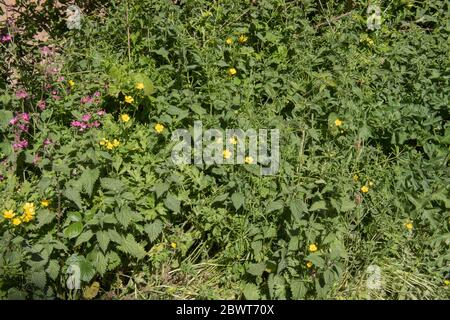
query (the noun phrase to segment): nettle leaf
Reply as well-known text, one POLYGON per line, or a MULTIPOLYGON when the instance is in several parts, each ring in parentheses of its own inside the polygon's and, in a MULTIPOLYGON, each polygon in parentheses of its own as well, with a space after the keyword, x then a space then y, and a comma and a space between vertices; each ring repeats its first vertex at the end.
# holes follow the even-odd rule
POLYGON ((256 300, 260 299, 260 294, 259 289, 255 284, 251 283, 247 283, 245 285, 244 284, 243 293, 246 299, 249 300, 256 300))
POLYGON ((125 186, 125 185, 121 180, 110 178, 102 178, 101 180, 101 184, 102 188, 115 192, 115 193, 119 193, 124 190, 125 186))
POLYGON ((161 233, 163 229, 163 223, 158 219, 157 221, 156 219, 153 223, 147 224, 145 226, 145 231, 148 235, 151 242, 155 241, 157 238, 161 233))
POLYGON ((69 186, 66 186, 65 190, 63 191, 63 195, 68 199, 74 202, 80 210, 82 207, 82 202, 79 190, 69 186))
POLYGON ((89 196, 90 197, 92 196, 93 188, 95 183, 99 177, 99 169, 95 168, 95 169, 86 168, 83 172, 79 180, 82 185, 84 192, 86 192, 89 196))
POLYGON ((49 276, 52 280, 56 280, 56 279, 58 276, 60 269, 60 268, 59 264, 57 260, 50 260, 48 265, 46 269, 46 271, 49 276))
POLYGON ((303 216, 304 212, 307 212, 308 210, 306 204, 306 203, 299 199, 295 199, 297 200, 292 200, 289 206, 289 208, 292 214, 292 216, 295 220, 300 221, 303 216))
POLYGON ((109 233, 106 231, 98 231, 96 234, 96 238, 99 245, 103 252, 106 252, 108 245, 110 241, 109 233))
POLYGON ((118 246, 118 249, 125 253, 129 254, 134 257, 135 257, 139 260, 145 257, 146 256, 146 252, 143 246, 141 245, 137 242, 132 234, 128 234, 125 239, 124 237, 122 243, 122 244, 118 246))
POLYGON ((243 194, 238 192, 236 192, 231 196, 231 200, 233 204, 233 205, 237 211, 238 210, 243 206, 245 198, 243 194))
POLYGON ((291 279, 290 284, 290 288, 292 296, 292 299, 298 300, 299 299, 304 299, 306 295, 307 291, 307 288, 302 280, 298 279, 291 279))
POLYGON ((247 270, 247 272, 255 276, 261 276, 263 272, 264 272, 266 268, 266 264, 264 263, 252 263, 254 264, 250 264, 247 270))
POLYGON ((90 230, 88 230, 84 232, 77 238, 75 245, 75 246, 79 246, 81 244, 85 242, 87 242, 92 238, 93 234, 94 233, 90 230))
POLYGON ((42 209, 38 211, 37 215, 37 219, 38 223, 36 226, 38 228, 42 227, 44 225, 48 224, 52 222, 56 216, 57 215, 53 212, 51 212, 47 209, 42 209))
POLYGON ((63 232, 66 237, 70 239, 77 237, 82 231, 83 229, 83 224, 80 222, 74 222, 66 228, 65 228, 63 232))
POLYGON ((93 278, 95 274, 95 270, 92 264, 87 260, 83 258, 78 261, 78 265, 80 269, 80 272, 81 280, 88 282, 93 278))
POLYGON ((167 183, 161 182, 154 184, 153 190, 156 194, 157 198, 160 198, 161 194, 162 195, 169 189, 170 185, 167 183))
POLYGON ((309 210, 312 211, 325 210, 327 209, 326 204, 327 203, 323 200, 319 200, 319 201, 314 202, 311 206, 309 210))
POLYGON ((106 256, 102 254, 99 250, 93 250, 87 257, 89 261, 90 261, 97 271, 101 276, 106 272, 108 265, 108 260, 106 256))
POLYGON ((170 193, 169 193, 164 200, 164 203, 167 208, 175 213, 178 213, 180 210, 180 202, 176 196, 170 193))
POLYGON ((117 231, 113 229, 109 229, 108 231, 109 239, 118 244, 121 244, 123 241, 122 237, 117 231))
POLYGON ((267 208, 267 213, 274 212, 272 211, 277 211, 283 209, 284 205, 283 201, 279 200, 270 203, 267 208))
POLYGON ((128 206, 124 206, 117 212, 116 213, 116 217, 120 224, 126 228, 127 228, 130 223, 133 219, 133 213, 129 207, 128 206))
POLYGON ((120 257, 119 256, 116 252, 112 251, 111 251, 107 253, 106 258, 108 259, 108 263, 107 270, 110 271, 114 270, 116 268, 120 265, 121 261, 120 257))
POLYGON ((44 271, 39 271, 37 272, 32 272, 29 280, 32 284, 41 289, 44 289, 46 284, 46 272, 44 271))
POLYGON ((342 197, 340 200, 341 204, 340 211, 343 212, 347 212, 355 208, 356 206, 355 202, 350 199, 347 197, 342 197))

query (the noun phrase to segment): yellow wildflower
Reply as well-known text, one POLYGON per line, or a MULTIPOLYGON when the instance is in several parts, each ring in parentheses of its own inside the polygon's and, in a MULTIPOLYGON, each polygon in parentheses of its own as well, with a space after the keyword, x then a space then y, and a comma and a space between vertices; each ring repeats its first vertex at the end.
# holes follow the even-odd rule
POLYGON ((177 248, 177 244, 174 242, 172 242, 171 245, 172 248, 175 249, 177 248))
POLYGON ((72 80, 69 80, 68 83, 70 87, 73 87, 75 84, 76 83, 72 80))
POLYGON ((135 88, 139 90, 143 90, 145 87, 144 83, 140 82, 136 84, 135 88))
POLYGON ((134 102, 134 100, 132 96, 125 96, 124 100, 125 102, 130 104, 134 102))
POLYGON ((33 218, 33 215, 28 214, 24 214, 22 217, 23 222, 28 222, 32 220, 33 220, 34 216, 33 218))
POLYGON ((223 156, 225 159, 229 159, 231 156, 231 152, 227 149, 226 148, 223 152, 223 156))
POLYGON ((155 130, 158 134, 162 133, 165 128, 163 124, 157 123, 154 128, 155 128, 155 130))
POLYGON ((108 142, 108 140, 104 138, 99 142, 100 145, 105 146, 108 142))
POLYGON ((10 219, 14 218, 15 214, 13 211, 14 210, 5 210, 3 213, 3 217, 6 219, 10 219))
POLYGON ((34 215, 35 213, 35 207, 33 203, 28 203, 28 202, 24 204, 23 209, 25 214, 28 215, 34 215))
POLYGON ((254 161, 254 159, 250 156, 246 156, 244 160, 246 164, 252 164, 254 161))
POLYGON ((446 279, 444 281, 444 285, 447 286, 449 286, 450 284, 450 280, 446 279))
POLYGON ((353 174, 353 179, 356 183, 359 179, 359 176, 356 174, 354 176, 353 174))
POLYGON ((114 139, 112 143, 114 147, 118 147, 120 144, 120 142, 116 139, 114 139))
POLYGON ((229 141, 231 144, 235 145, 239 142, 238 141, 237 137, 234 136, 230 138, 229 141))
POLYGON ((44 200, 40 200, 42 201, 40 202, 42 207, 48 207, 50 203, 50 201, 46 199, 42 199, 44 200))
POLYGON ((339 119, 336 119, 335 122, 334 121, 336 127, 338 127, 342 125, 343 123, 343 121, 339 119))
POLYGON ((226 44, 231 45, 233 43, 233 39, 229 37, 226 39, 226 44))
POLYGON ((306 265, 308 269, 311 268, 312 268, 313 264, 311 261, 308 261, 306 264, 306 265))
POLYGON ((406 229, 411 230, 413 229, 413 223, 409 222, 407 223, 405 223, 405 225, 406 229))
POLYGON ((232 67, 233 68, 229 68, 228 70, 228 74, 231 76, 233 76, 237 74, 237 70, 236 69, 232 67))
POLYGON ((242 44, 248 41, 248 37, 244 35, 240 35, 238 39, 238 42, 242 44))
POLYGON ((122 114, 120 117, 121 121, 126 123, 127 122, 130 120, 130 116, 127 114, 122 114))
POLYGON ((317 251, 318 249, 316 245, 317 244, 312 243, 314 244, 310 244, 308 250, 312 253, 317 251))
POLYGON ((112 144, 109 140, 106 144, 106 148, 109 150, 112 150, 114 147, 113 142, 112 144))
POLYGON ((12 219, 12 224, 16 226, 21 224, 22 223, 21 219, 17 218, 13 218, 15 219, 12 219))
POLYGON ((369 187, 367 186, 362 186, 361 188, 361 192, 366 193, 369 191, 369 187))

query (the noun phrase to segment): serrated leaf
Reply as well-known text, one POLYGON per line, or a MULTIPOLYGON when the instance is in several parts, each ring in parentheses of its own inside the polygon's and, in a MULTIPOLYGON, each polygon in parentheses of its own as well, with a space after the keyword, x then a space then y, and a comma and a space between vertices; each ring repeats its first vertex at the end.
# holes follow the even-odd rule
POLYGON ((252 263, 254 264, 250 264, 247 270, 247 272, 255 276, 261 276, 263 272, 264 272, 266 268, 266 264, 264 263, 252 263))
POLYGON ((246 299, 249 300, 256 300, 260 299, 260 294, 259 289, 255 284, 251 283, 247 283, 245 285, 244 284, 243 293, 246 299))
POLYGON ((108 264, 107 269, 108 271, 112 271, 113 270, 119 266, 121 262, 119 255, 115 252, 114 251, 110 251, 106 256, 108 260, 108 264))
POLYGON ((117 231, 113 229, 109 229, 108 232, 108 233, 110 240, 118 244, 121 244, 123 242, 123 238, 122 237, 117 231))
POLYGON ((90 240, 93 235, 93 232, 91 230, 87 230, 79 235, 76 241, 75 246, 79 246, 81 244, 90 240))
POLYGON ((101 184, 102 188, 118 193, 120 193, 125 187, 124 183, 120 180, 111 178, 102 178, 101 180, 101 184))
POLYGON ((326 210, 326 202, 324 200, 321 200, 314 202, 311 206, 309 210, 311 211, 326 210))
POLYGON ((266 210, 267 210, 267 213, 274 212, 272 211, 277 211, 283 209, 284 206, 283 201, 279 200, 277 201, 271 202, 268 206, 266 210))
POLYGON ((93 169, 88 168, 83 171, 83 172, 81 176, 79 181, 80 181, 83 187, 84 192, 86 192, 91 198, 92 194, 94 185, 97 180, 99 176, 99 171, 97 168, 93 169))
POLYGON ((110 239, 109 235, 107 231, 98 231, 96 234, 96 238, 98 243, 100 247, 103 252, 106 252, 110 239))
POLYGON ((87 260, 83 258, 78 262, 78 265, 80 269, 80 276, 82 281, 89 282, 93 278, 95 274, 95 270, 92 264, 87 260))
POLYGON ((100 275, 103 276, 107 269, 108 264, 108 260, 99 250, 95 250, 89 254, 88 258, 89 260, 95 268, 100 275))
POLYGON ((244 199, 245 199, 243 194, 238 192, 236 192, 231 196, 231 200, 233 204, 233 205, 237 211, 238 210, 242 207, 244 203, 244 199))
POLYGON ((158 198, 162 195, 169 189, 170 185, 167 183, 161 182, 154 184, 153 190, 156 194, 157 198, 158 198))
POLYGON ((83 226, 81 222, 76 222, 74 223, 73 223, 66 228, 65 228, 63 232, 65 236, 69 239, 75 238, 76 237, 82 232, 83 228, 83 226))
POLYGON ((37 272, 32 272, 30 278, 30 282, 37 287, 43 290, 46 284, 46 275, 45 271, 39 271, 37 272))
POLYGON ((290 205, 289 206, 293 218, 298 221, 299 220, 303 217, 304 212, 308 210, 307 209, 306 205, 302 200, 298 199, 291 201, 290 205))
POLYGON ((350 199, 346 197, 343 197, 339 200, 341 200, 341 204, 340 211, 343 212, 347 212, 355 208, 356 206, 355 202, 350 199))
POLYGON ((128 234, 123 240, 121 245, 118 246, 118 249, 138 259, 139 260, 145 257, 146 253, 145 249, 135 240, 133 235, 132 234, 128 234))
POLYGON ((133 214, 131 210, 128 206, 124 206, 116 213, 116 217, 120 224, 126 228, 127 228, 133 218, 133 214))
POLYGON ((47 209, 42 209, 38 211, 37 216, 37 220, 38 222, 36 226, 38 228, 42 227, 44 225, 48 224, 52 222, 56 216, 57 215, 53 212, 51 212, 47 209))
POLYGON ((82 202, 81 198, 80 193, 79 191, 72 187, 67 186, 63 192, 63 195, 68 199, 74 202, 80 210, 82 207, 82 202))
POLYGON ((157 238, 161 233, 163 229, 163 224, 160 220, 156 220, 152 223, 148 224, 145 225, 144 229, 147 234, 148 235, 151 242, 155 241, 157 238))
POLYGON ((180 202, 174 194, 169 193, 164 200, 164 203, 167 208, 171 210, 175 213, 178 213, 180 210, 180 202))
POLYGON ((58 276, 60 269, 60 268, 59 264, 57 260, 50 260, 48 265, 46 269, 46 271, 49 276, 52 280, 56 280, 56 279, 58 276))
POLYGON ((290 287, 291 291, 292 299, 298 300, 300 299, 304 299, 306 295, 307 291, 307 289, 305 285, 302 280, 296 279, 292 279, 290 282, 290 287))

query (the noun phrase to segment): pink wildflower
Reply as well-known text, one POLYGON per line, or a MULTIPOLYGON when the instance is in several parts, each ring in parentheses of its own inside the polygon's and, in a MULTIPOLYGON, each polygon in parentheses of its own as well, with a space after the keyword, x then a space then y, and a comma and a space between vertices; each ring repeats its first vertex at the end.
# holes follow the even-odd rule
POLYGON ((42 111, 46 109, 46 102, 44 100, 40 100, 37 105, 40 110, 42 111))
POLYGON ((16 97, 20 99, 26 99, 28 97, 28 93, 24 90, 20 90, 16 92, 16 97))

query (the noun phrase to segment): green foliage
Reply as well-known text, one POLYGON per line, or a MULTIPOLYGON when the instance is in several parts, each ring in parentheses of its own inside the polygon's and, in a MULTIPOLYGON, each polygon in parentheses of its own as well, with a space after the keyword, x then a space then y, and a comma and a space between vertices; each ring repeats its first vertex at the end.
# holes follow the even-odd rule
POLYGON ((81 30, 67 30, 63 12, 48 2, 41 11, 26 1, 16 1, 24 10, 14 23, 0 28, 13 35, 13 41, 0 44, 0 53, 5 62, 0 68, 0 198, 0 298, 91 298, 99 293, 101 298, 133 298, 266 299, 387 299, 448 298, 449 257, 450 189, 449 152, 450 148, 447 3, 443 1, 379 1, 383 13, 381 29, 366 30, 367 1, 312 1, 258 0, 254 6, 248 1, 181 1, 181 6, 165 0, 143 1, 77 1, 85 13, 81 30), (274 176, 260 176, 256 166, 198 165, 174 166, 171 162, 171 132, 180 128, 192 129, 194 120, 202 120, 204 128, 280 129, 280 171, 274 176), (68 268, 75 265, 79 267, 82 286, 96 291, 72 292, 67 288, 68 268), (382 290, 368 289, 369 265, 381 267, 382 290), (43 23, 51 39, 43 43, 31 39, 43 23), (25 221, 25 203, 33 203, 36 211, 30 221, 25 221), (21 219, 16 227, 3 213, 11 209, 21 219), (29 146, 22 148, 13 147, 24 138, 29 146), (23 90, 29 94, 25 99, 16 94, 23 90), (162 132, 156 132, 155 124, 163 124, 162 132), (236 68, 236 75, 229 75, 229 68, 236 68))

